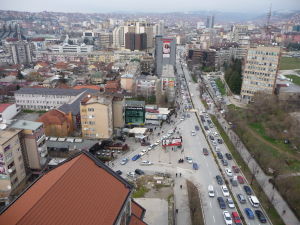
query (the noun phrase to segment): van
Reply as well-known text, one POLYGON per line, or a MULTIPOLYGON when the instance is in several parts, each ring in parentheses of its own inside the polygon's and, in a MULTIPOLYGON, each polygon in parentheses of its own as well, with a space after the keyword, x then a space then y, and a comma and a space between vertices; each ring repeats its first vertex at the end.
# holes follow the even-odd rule
POLYGON ((208 187, 208 191, 209 197, 214 197, 215 196, 214 189, 212 185, 209 185, 208 187))
POLYGON ((250 197, 249 195, 249 200, 252 206, 256 208, 258 208, 260 203, 259 202, 256 196, 251 195, 250 197))

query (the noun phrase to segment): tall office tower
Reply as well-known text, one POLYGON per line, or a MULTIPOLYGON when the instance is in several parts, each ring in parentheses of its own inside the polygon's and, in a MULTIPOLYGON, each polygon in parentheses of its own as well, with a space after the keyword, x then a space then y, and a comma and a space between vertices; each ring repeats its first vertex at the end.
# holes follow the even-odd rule
POLYGON ((125 34, 125 47, 126 49, 130 49, 131 51, 138 50, 145 50, 147 47, 147 37, 146 33, 144 33, 138 34, 129 32, 125 34))
POLYGON ((208 16, 206 22, 206 28, 214 28, 214 16, 208 16))
POLYGON ((261 46, 254 48, 249 48, 246 60, 246 63, 243 72, 243 78, 241 92, 242 101, 249 102, 252 100, 253 95, 257 92, 263 92, 267 94, 273 94, 274 92, 275 85, 278 72, 280 53, 281 50, 280 47, 270 47, 261 46))
POLYGON ((176 62, 176 38, 174 37, 167 38, 167 37, 160 36, 156 36, 155 41, 155 66, 156 74, 158 75, 162 75, 163 67, 163 65, 165 65, 169 64, 173 66, 175 66, 176 62))
POLYGON ((128 27, 126 26, 121 26, 114 28, 113 33, 113 47, 116 48, 120 48, 125 47, 125 33, 129 32, 128 31, 128 27))

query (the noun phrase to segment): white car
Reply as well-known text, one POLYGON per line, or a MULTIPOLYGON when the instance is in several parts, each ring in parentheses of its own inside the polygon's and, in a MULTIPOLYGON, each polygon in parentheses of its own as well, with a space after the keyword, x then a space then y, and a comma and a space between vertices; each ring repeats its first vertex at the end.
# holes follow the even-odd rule
POLYGON ((127 175, 128 177, 135 178, 136 175, 135 172, 128 172, 127 175))
POLYGON ((224 220, 226 224, 227 225, 232 225, 233 224, 232 219, 229 212, 227 211, 223 211, 223 214, 224 220))
POLYGON ((151 151, 152 149, 152 147, 148 147, 148 149, 146 150, 151 151))
POLYGON ((157 145, 161 144, 160 143, 160 140, 158 140, 154 143, 157 145))
POLYGON ((142 150, 139 154, 142 156, 148 152, 148 150, 144 150, 146 149, 142 150))
POLYGON ((209 197, 214 197, 215 195, 214 189, 212 185, 209 185, 208 188, 208 193, 209 197))
POLYGON ((231 208, 235 208, 234 201, 230 198, 228 198, 227 201, 228 207, 231 208))
POLYGON ((225 173, 230 177, 234 176, 233 175, 232 171, 230 170, 232 169, 226 168, 225 169, 225 173))
POLYGON ((180 120, 182 121, 186 118, 183 117, 181 117, 180 120))
POLYGON ((214 140, 212 140, 212 144, 213 146, 217 146, 217 142, 214 140))
POLYGON ((192 131, 191 134, 192 136, 196 136, 196 132, 194 131, 192 131))
POLYGON ((221 188, 222 192, 224 196, 225 197, 229 197, 230 193, 229 195, 229 191, 226 185, 222 185, 221 188))
POLYGON ((172 135, 173 134, 173 130, 169 130, 171 131, 168 131, 168 134, 172 135))
POLYGON ((145 161, 143 161, 139 164, 142 165, 153 165, 153 163, 147 160, 145 161))
POLYGON ((191 157, 186 157, 187 162, 191 164, 193 163, 193 161, 191 157))

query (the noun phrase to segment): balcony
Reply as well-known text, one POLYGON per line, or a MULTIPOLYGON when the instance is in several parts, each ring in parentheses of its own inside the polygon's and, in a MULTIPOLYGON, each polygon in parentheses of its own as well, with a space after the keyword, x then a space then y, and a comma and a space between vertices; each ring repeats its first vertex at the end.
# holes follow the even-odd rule
POLYGON ((46 144, 41 145, 43 146, 38 147, 38 152, 41 154, 47 153, 47 149, 46 144))

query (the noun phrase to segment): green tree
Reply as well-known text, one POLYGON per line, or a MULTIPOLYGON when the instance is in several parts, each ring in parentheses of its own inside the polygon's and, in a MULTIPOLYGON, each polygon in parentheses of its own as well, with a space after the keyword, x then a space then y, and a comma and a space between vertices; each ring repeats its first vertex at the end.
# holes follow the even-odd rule
POLYGON ((229 87, 234 94, 240 94, 242 82, 242 61, 237 59, 233 59, 229 65, 225 67, 225 79, 229 87))

